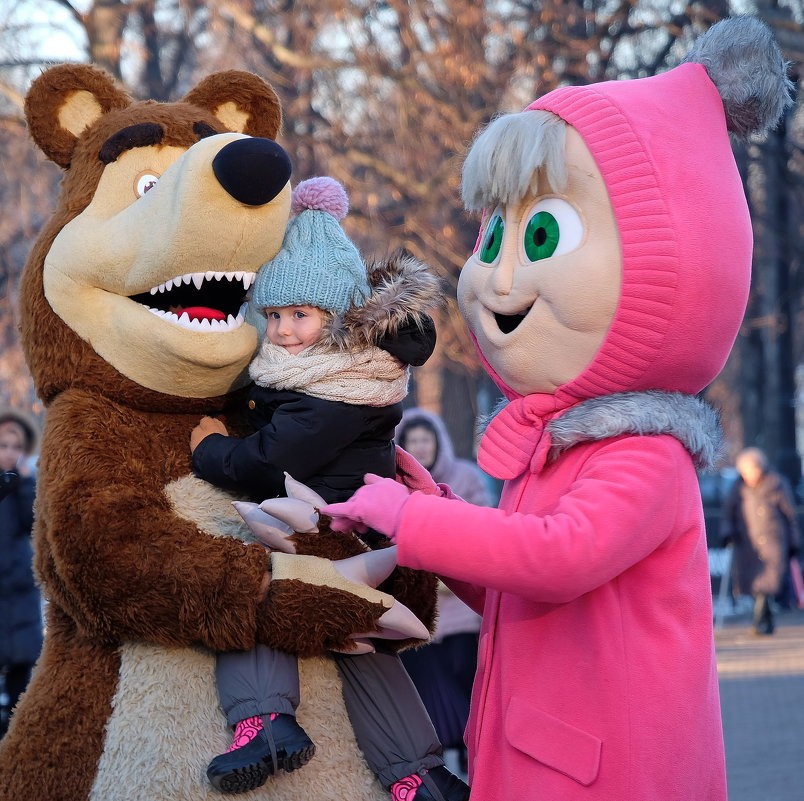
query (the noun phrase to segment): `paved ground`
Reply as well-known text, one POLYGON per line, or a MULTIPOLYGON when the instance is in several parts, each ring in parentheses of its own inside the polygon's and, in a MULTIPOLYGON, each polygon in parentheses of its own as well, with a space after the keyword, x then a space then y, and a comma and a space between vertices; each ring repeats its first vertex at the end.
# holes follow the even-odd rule
POLYGON ((723 627, 716 631, 716 640, 729 788, 729 801, 804 801, 804 610, 780 612, 777 618, 777 630, 773 636, 759 637, 753 635, 748 616, 727 619, 723 627))

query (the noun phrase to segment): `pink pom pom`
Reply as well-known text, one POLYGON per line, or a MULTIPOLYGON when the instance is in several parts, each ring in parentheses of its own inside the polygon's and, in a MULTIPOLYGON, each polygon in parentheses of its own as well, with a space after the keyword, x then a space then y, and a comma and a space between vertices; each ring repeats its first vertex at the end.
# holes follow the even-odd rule
POLYGON ((329 177, 316 177, 300 182, 292 192, 291 211, 294 215, 308 209, 327 212, 339 220, 343 219, 346 215, 349 207, 347 194, 343 186, 337 181, 329 177))

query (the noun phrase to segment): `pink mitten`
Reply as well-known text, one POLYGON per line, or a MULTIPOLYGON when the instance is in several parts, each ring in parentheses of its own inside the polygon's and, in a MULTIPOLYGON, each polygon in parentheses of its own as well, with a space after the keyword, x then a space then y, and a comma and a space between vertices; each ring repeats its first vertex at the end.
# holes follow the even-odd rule
POLYGON ((396 462, 397 470, 396 481, 404 485, 411 491, 420 491, 426 494, 440 494, 438 486, 427 469, 422 466, 415 457, 397 445, 396 450, 396 462))
POLYGON ((450 486, 444 483, 436 483, 429 471, 420 464, 416 458, 399 446, 396 445, 397 481, 405 486, 411 491, 420 491, 425 494, 433 494, 450 499, 463 500, 452 491, 450 486))
POLYGON ((465 500, 453 492, 452 488, 447 484, 440 481, 437 485, 439 493, 442 497, 452 500, 458 500, 463 502, 465 500))
POLYGON ((364 478, 365 483, 347 502, 329 504, 321 508, 320 512, 333 518, 331 528, 336 531, 359 531, 371 528, 394 539, 403 508, 409 497, 408 489, 393 479, 385 478, 372 474, 367 474, 364 478))

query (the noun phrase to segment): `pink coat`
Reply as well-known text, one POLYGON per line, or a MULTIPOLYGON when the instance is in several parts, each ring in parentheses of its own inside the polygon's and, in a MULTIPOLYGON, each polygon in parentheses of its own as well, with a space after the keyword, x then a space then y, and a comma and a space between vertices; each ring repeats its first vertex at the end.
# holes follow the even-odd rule
MULTIPOLYGON (((725 774, 706 545, 697 479, 691 457, 673 436, 625 436, 577 445, 536 473, 529 471, 506 484, 499 509, 479 508, 463 502, 414 493, 405 506, 397 537, 400 564, 443 572, 466 584, 450 585, 483 615, 478 668, 466 738, 474 764, 470 778, 474 801, 543 799, 547 801, 726 801, 725 774)), ((533 447, 510 430, 511 451, 533 447)))

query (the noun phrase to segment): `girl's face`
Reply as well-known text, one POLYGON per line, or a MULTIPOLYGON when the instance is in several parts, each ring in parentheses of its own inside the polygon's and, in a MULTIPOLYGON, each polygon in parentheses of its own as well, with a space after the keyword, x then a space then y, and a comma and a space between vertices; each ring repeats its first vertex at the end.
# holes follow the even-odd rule
POLYGON ((24 448, 22 440, 17 432, 10 428, 4 428, 0 427, 0 469, 4 471, 16 469, 21 461, 24 454, 24 448))
POLYGON ((324 314, 321 309, 308 305, 282 307, 266 307, 264 311, 267 321, 266 336, 273 345, 285 348, 290 353, 295 355, 316 342, 319 338, 323 327, 324 319, 324 314))
POLYGON ((421 426, 413 426, 406 431, 405 435, 405 439, 402 447, 413 456, 426 468, 431 468, 435 462, 437 450, 437 441, 435 435, 428 428, 421 426))

